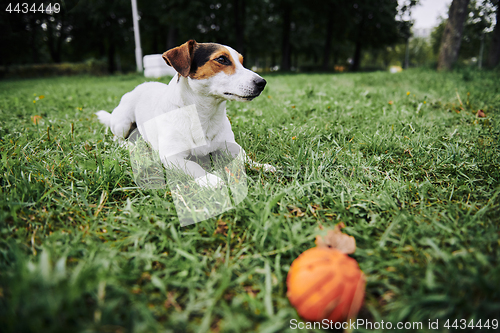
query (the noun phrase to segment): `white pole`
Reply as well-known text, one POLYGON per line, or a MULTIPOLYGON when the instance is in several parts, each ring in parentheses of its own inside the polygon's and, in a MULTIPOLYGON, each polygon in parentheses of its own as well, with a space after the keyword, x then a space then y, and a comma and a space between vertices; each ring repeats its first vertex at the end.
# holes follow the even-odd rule
POLYGON ((137 72, 141 72, 143 71, 142 60, 142 52, 140 38, 139 26, 138 21, 139 21, 137 8, 137 4, 136 0, 131 0, 132 2, 133 25, 134 30, 135 46, 135 52, 136 60, 137 72))

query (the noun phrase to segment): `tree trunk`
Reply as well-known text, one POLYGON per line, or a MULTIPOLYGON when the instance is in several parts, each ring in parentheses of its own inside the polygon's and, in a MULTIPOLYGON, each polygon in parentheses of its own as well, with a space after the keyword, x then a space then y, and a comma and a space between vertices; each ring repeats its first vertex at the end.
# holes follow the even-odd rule
POLYGON ((31 31, 30 36, 30 43, 32 51, 32 59, 34 64, 40 63, 39 62, 39 52, 38 47, 36 42, 37 40, 37 34, 36 29, 37 31, 38 26, 34 17, 33 16, 30 20, 31 31))
POLYGON ((500 2, 497 6, 496 19, 496 24, 493 33, 492 39, 488 56, 488 66, 490 67, 494 67, 498 65, 500 60, 500 2))
POLYGON ((152 44, 153 53, 157 54, 162 52, 159 47, 159 43, 158 39, 162 32, 163 28, 159 25, 158 26, 155 33, 153 34, 152 39, 153 37, 152 44))
POLYGON ((352 71, 358 71, 360 67, 361 55, 362 44, 360 39, 358 38, 355 45, 355 50, 353 59, 352 68, 351 66, 352 71))
POLYGON ((52 22, 48 20, 46 21, 47 27, 47 34, 48 40, 47 40, 49 51, 51 58, 54 63, 60 63, 62 59, 61 55, 62 51, 62 43, 65 38, 64 30, 65 26, 64 24, 64 20, 56 21, 52 23, 52 22), (57 26, 60 22, 61 26, 58 31, 57 26))
POLYGON ((176 38, 177 40, 177 33, 178 29, 176 27, 172 26, 169 29, 167 39, 167 50, 169 50, 177 46, 178 46, 177 43, 176 38))
POLYGON ((351 67, 352 72, 353 71, 358 71, 360 67, 362 48, 362 37, 365 31, 365 14, 362 6, 361 14, 360 12, 361 16, 360 22, 357 25, 357 35, 355 45, 355 50, 351 67))
POLYGON ((291 19, 291 7, 289 3, 285 2, 283 10, 283 24, 282 47, 282 60, 281 69, 285 71, 289 71, 291 67, 291 50, 290 41, 291 19))
POLYGON ((453 0, 449 10, 449 15, 442 38, 438 60, 438 70, 450 70, 451 68, 458 58, 459 51, 461 43, 464 24, 468 14, 468 5, 471 0, 453 0))
POLYGON ((331 45, 333 33, 333 23, 334 9, 332 4, 327 12, 327 21, 325 42, 324 47, 323 62, 322 69, 324 70, 328 70, 331 50, 331 45))
POLYGON ((245 13, 245 0, 234 0, 234 5, 233 3, 234 9, 235 28, 236 36, 236 47, 238 52, 244 55, 245 53, 244 33, 245 13))
POLYGON ((54 63, 58 63, 58 61, 56 59, 56 54, 54 44, 54 35, 53 28, 51 22, 47 20, 46 22, 47 30, 47 41, 49 52, 50 55, 52 60, 54 63))
POLYGON ((110 36, 108 42, 109 42, 108 49, 108 54, 107 58, 108 62, 108 71, 111 75, 112 74, 114 73, 116 69, 115 60, 115 49, 114 40, 112 36, 110 36))
POLYGON ((64 29, 65 29, 64 20, 61 20, 61 23, 60 34, 56 40, 56 47, 55 45, 56 53, 56 62, 59 63, 62 61, 62 48, 63 42, 65 38, 64 29))
POLYGON ((100 58, 104 58, 106 55, 106 48, 104 39, 99 39, 98 43, 98 47, 99 53, 100 58))

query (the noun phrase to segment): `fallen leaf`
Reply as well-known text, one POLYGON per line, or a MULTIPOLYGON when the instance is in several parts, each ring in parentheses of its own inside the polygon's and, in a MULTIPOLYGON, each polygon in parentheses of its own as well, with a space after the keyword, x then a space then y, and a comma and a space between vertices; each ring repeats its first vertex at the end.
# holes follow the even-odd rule
POLYGON ((476 117, 481 118, 487 117, 486 116, 483 110, 482 111, 481 109, 477 111, 476 116, 476 117))
POLYGON ((315 213, 320 207, 319 205, 313 204, 315 205, 311 205, 310 208, 311 212, 313 215, 313 216, 317 217, 316 213, 315 213))
POLYGON ((227 236, 227 229, 228 231, 227 223, 221 220, 219 220, 217 221, 218 225, 217 228, 214 233, 214 235, 219 234, 226 236, 227 236))
POLYGON ((290 214, 286 214, 285 216, 290 217, 300 217, 305 215, 305 213, 299 208, 295 206, 289 206, 288 208, 291 215, 290 214), (294 214, 295 212, 295 216, 294 214))
POLYGON ((341 229, 345 227, 345 223, 341 222, 332 229, 328 230, 325 236, 317 235, 316 238, 316 245, 319 247, 324 247, 333 248, 338 250, 346 254, 351 254, 355 252, 356 248, 356 243, 354 237, 343 233, 341 229))
POLYGON ((382 295, 379 299, 379 303, 382 305, 385 305, 393 299, 395 295, 392 291, 388 291, 382 295))
POLYGON ((171 307, 172 305, 178 312, 182 311, 182 309, 176 300, 176 296, 174 292, 173 291, 169 291, 167 295, 167 300, 165 300, 164 305, 165 308, 167 309, 171 307))
POLYGON ((36 125, 39 123, 42 118, 42 116, 36 115, 32 116, 31 117, 32 122, 36 125))
POLYGON ((259 291, 258 289, 254 289, 253 286, 244 286, 243 288, 251 298, 255 298, 259 291))

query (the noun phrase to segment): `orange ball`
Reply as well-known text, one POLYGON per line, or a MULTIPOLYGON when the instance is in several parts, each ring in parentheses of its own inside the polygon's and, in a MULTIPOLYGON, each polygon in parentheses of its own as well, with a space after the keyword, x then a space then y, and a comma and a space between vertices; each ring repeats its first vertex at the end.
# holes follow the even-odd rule
POLYGON ((295 307, 302 318, 309 321, 319 321, 326 319, 336 322, 352 318, 356 316, 363 302, 366 282, 363 274, 359 268, 356 260, 337 250, 329 248, 315 247, 305 251, 292 263, 287 278, 287 296, 291 304, 295 307))

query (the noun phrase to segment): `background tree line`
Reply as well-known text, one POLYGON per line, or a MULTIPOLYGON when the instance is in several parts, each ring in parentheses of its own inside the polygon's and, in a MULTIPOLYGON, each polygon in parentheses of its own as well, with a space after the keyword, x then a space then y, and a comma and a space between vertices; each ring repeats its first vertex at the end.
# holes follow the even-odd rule
MULTIPOLYGON (((397 1, 393 0, 307 0, 190 0, 138 0, 143 54, 161 53, 192 38, 200 42, 211 41, 233 46, 245 56, 246 65, 267 68, 314 70, 332 70, 336 65, 348 67, 352 70, 370 66, 383 67, 396 62, 403 63, 406 45, 410 48, 412 66, 436 62, 445 29, 445 21, 434 30, 431 41, 415 38, 410 39, 412 23, 407 14, 417 4, 418 0, 397 1)), ((106 61, 109 72, 133 70, 135 65, 131 7, 130 0, 61 0, 61 12, 49 14, 40 12, 8 13, 3 7, 0 22, 0 44, 0 66, 17 64, 98 61, 106 61)), ((455 0, 467 2, 462 45, 459 56, 463 58, 477 57, 479 48, 483 47, 484 54, 491 54, 498 46, 498 24, 493 31, 493 12, 498 17, 498 0, 473 1, 455 0)), ((494 59, 488 63, 493 66, 498 63, 498 54, 494 59)))

